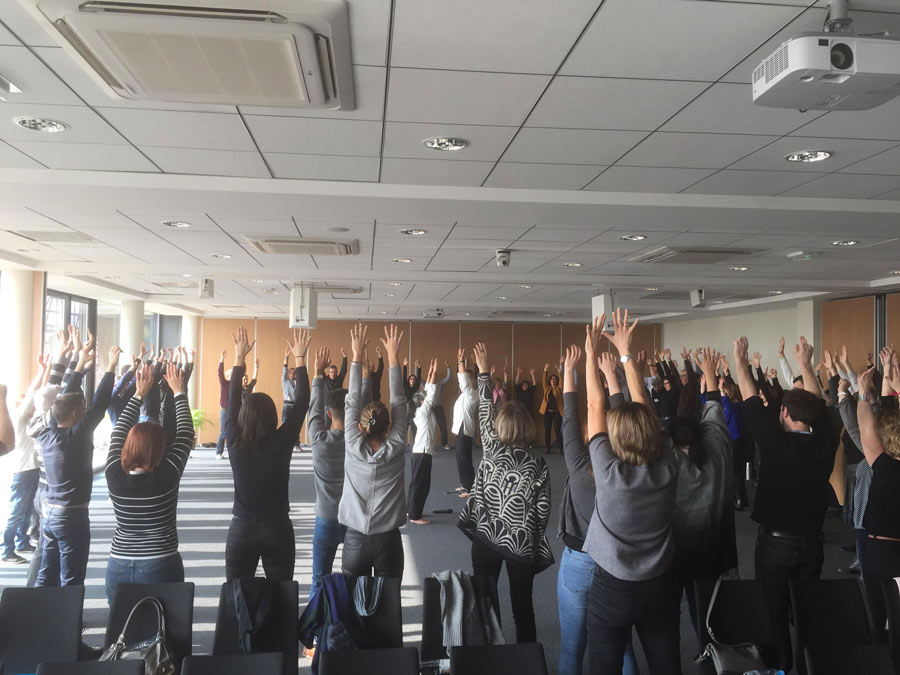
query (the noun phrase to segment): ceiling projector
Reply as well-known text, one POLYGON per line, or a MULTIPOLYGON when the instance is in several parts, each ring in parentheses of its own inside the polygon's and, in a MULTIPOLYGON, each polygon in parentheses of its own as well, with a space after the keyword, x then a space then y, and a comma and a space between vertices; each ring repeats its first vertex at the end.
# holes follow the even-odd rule
POLYGON ((848 111, 875 108, 900 95, 900 41, 878 37, 862 37, 846 33, 817 33, 801 35, 786 41, 754 70, 752 76, 753 103, 761 106, 807 110, 848 111))

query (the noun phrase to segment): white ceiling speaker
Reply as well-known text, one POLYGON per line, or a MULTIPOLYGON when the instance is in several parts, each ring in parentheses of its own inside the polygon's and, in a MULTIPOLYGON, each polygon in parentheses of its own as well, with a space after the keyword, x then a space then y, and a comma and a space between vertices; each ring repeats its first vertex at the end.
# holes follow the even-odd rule
POLYGON ((257 106, 337 109, 355 109, 347 3, 343 0, 113 0, 19 0, 112 96, 135 100, 257 106))

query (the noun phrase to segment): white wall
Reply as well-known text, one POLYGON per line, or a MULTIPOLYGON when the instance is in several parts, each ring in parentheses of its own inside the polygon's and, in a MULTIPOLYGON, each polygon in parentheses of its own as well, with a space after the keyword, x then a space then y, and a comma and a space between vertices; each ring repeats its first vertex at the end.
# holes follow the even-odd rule
POLYGON ((802 333, 814 345, 820 331, 819 320, 811 321, 811 317, 818 317, 818 312, 813 312, 812 302, 802 302, 798 304, 791 303, 779 309, 718 316, 714 310, 710 318, 682 321, 671 321, 663 325, 663 344, 672 350, 674 356, 684 346, 690 349, 707 345, 724 352, 732 362, 733 342, 739 335, 748 337, 750 354, 756 351, 761 352, 763 367, 778 369, 777 360, 779 337, 784 335, 786 343, 785 351, 792 368, 797 371, 791 351, 802 333))

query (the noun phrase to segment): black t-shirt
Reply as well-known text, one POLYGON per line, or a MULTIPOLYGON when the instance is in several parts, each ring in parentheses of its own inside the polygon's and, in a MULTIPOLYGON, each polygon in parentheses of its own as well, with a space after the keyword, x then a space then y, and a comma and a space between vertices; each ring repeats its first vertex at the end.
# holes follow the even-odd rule
POLYGON ((872 477, 867 506, 865 511, 863 523, 864 527, 869 534, 887 537, 900 538, 900 461, 893 458, 886 453, 882 453, 872 465, 872 477))
POLYGON ((751 519, 772 530, 814 536, 821 532, 829 494, 829 478, 832 471, 837 443, 824 401, 810 433, 784 431, 779 420, 779 409, 772 406, 766 408, 758 397, 753 397, 741 404, 747 428, 759 448, 760 454, 759 484, 751 519))
POLYGON ((527 391, 520 382, 516 388, 516 399, 527 409, 531 412, 532 408, 535 389, 530 382, 527 391))
POLYGON ((551 391, 549 394, 548 392, 546 411, 548 413, 558 412, 558 405, 557 400, 554 394, 551 391))

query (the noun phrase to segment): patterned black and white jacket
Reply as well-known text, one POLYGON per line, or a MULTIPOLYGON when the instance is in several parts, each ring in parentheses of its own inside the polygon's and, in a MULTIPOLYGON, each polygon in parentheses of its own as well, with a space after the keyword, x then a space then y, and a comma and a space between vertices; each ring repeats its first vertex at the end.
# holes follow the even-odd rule
POLYGON ((504 446, 498 439, 494 427, 495 416, 490 378, 486 372, 478 376, 479 418, 484 457, 479 466, 472 492, 460 516, 458 527, 471 539, 476 538, 493 549, 505 558, 543 570, 555 562, 545 534, 551 511, 551 487, 549 469, 543 458, 526 449, 504 446))

